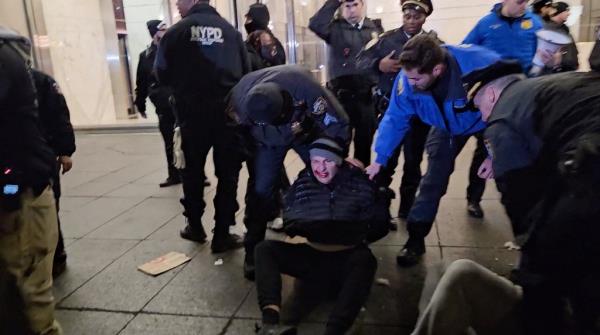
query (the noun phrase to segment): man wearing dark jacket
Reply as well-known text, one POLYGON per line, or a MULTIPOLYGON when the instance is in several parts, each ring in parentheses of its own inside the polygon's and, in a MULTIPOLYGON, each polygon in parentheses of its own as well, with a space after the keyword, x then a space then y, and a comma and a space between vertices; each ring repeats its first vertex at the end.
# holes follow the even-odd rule
POLYGON ((362 170, 344 161, 344 149, 330 138, 319 138, 310 145, 310 167, 302 171, 285 197, 284 222, 285 232, 290 236, 301 236, 307 239, 307 243, 295 244, 267 240, 258 245, 255 252, 256 262, 256 280, 259 303, 263 316, 263 327, 258 334, 295 334, 293 328, 278 326, 281 301, 281 273, 287 274, 310 284, 311 288, 320 291, 310 293, 326 297, 328 290, 334 289, 338 293, 334 308, 330 315, 325 334, 344 334, 352 325, 361 308, 367 300, 378 263, 367 245, 387 235, 389 224, 388 203, 387 198, 377 196, 375 183, 370 182, 362 170))
POLYGON ((570 15, 570 6, 566 3, 561 1, 551 4, 552 11, 550 15, 544 18, 544 26, 546 29, 555 30, 567 35, 571 38, 572 42, 564 47, 561 53, 561 59, 550 71, 555 73, 560 72, 575 71, 579 68, 578 54, 578 50, 569 28, 565 23, 568 19, 570 15))
POLYGON ((246 43, 253 72, 254 71, 266 67, 286 64, 286 59, 285 52, 281 43, 273 34, 269 27, 270 14, 266 5, 258 3, 251 5, 246 15, 245 29, 248 35, 246 43))
POLYGON ((204 167, 209 150, 213 148, 214 163, 218 181, 215 199, 215 228, 211 247, 213 252, 220 252, 241 247, 240 237, 229 233, 229 226, 235 223, 235 213, 238 208, 236 197, 238 174, 232 161, 232 136, 226 132, 225 121, 225 98, 229 91, 249 69, 247 52, 240 33, 211 7, 208 0, 179 0, 177 5, 183 19, 170 28, 165 34, 160 44, 156 61, 156 72, 161 83, 172 88, 175 101, 175 108, 181 129, 182 147, 185 158, 185 167, 182 171, 184 197, 182 201, 187 222, 186 227, 179 233, 183 238, 204 243, 206 236, 202 223, 205 204, 203 199, 204 187, 204 167))
POLYGON ((151 20, 146 23, 152 40, 151 45, 145 50, 140 53, 136 77, 136 93, 135 104, 142 117, 146 118, 146 99, 149 97, 151 101, 155 106, 159 124, 159 129, 163 139, 167 161, 168 173, 168 178, 158 186, 165 187, 181 183, 181 179, 178 171, 173 164, 173 137, 175 125, 175 116, 169 100, 172 92, 168 87, 159 83, 154 73, 154 64, 159 43, 166 30, 166 26, 161 24, 161 20, 151 20))
POLYGON ((371 19, 365 17, 364 13, 365 9, 364 0, 327 0, 319 10, 309 21, 309 29, 322 39, 329 45, 328 70, 329 79, 328 86, 340 101, 349 117, 354 133, 354 157, 366 164, 370 163, 371 151, 371 146, 376 127, 376 119, 372 95, 372 88, 375 84, 376 80, 375 76, 367 70, 362 70, 357 67, 356 56, 364 46, 381 32, 371 19), (334 17, 337 11, 341 12, 341 17, 334 17))
POLYGON ((281 167, 288 151, 293 148, 305 163, 308 162, 308 146, 314 139, 323 134, 336 139, 345 145, 349 142, 348 119, 342 107, 332 95, 311 77, 310 73, 301 67, 293 65, 283 65, 252 72, 244 77, 232 90, 230 115, 240 132, 245 135, 243 141, 249 153, 247 166, 250 176, 246 205, 245 224, 248 230, 245 239, 246 256, 244 267, 245 276, 250 280, 254 277, 254 246, 264 239, 267 221, 272 220, 273 208, 276 204, 275 191, 279 181, 281 167))
POLYGON ((56 158, 43 135, 38 114, 36 94, 29 67, 31 45, 27 39, 0 25, 0 235, 0 261, 5 265, 8 272, 14 276, 25 303, 25 311, 32 331, 36 334, 62 334, 62 330, 54 317, 54 305, 52 287, 52 268, 54 251, 58 240, 58 230, 54 198, 51 186, 51 179, 54 175, 56 158))
POLYGON ((57 213, 59 237, 58 242, 54 256, 53 271, 54 278, 65 271, 67 256, 65 250, 63 238, 60 226, 60 220, 58 216, 59 210, 59 201, 61 193, 60 178, 61 170, 63 175, 71 170, 73 163, 71 157, 76 149, 74 132, 70 120, 70 113, 64 97, 58 85, 54 79, 48 75, 39 71, 33 70, 32 72, 37 94, 39 108, 38 109, 43 133, 46 140, 52 149, 56 157, 57 163, 57 167, 52 181, 57 213))

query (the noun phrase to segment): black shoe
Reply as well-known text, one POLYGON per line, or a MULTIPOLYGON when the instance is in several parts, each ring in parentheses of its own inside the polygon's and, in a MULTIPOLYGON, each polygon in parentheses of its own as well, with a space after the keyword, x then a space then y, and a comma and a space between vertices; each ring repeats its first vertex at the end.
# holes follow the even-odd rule
POLYGON ((397 257, 396 259, 399 266, 406 267, 410 267, 415 265, 419 263, 422 255, 425 253, 425 244, 424 239, 418 238, 409 238, 405 246, 397 257))
POLYGON ((58 277, 66 271, 66 264, 67 266, 66 258, 63 260, 59 261, 55 261, 53 264, 52 273, 53 279, 57 278, 58 277))
POLYGON ((484 213, 479 203, 475 202, 468 202, 467 209, 469 216, 476 218, 482 218, 484 217, 484 213))
POLYGON ((255 267, 254 260, 246 256, 244 262, 243 268, 244 276, 247 280, 254 281, 255 279, 255 267))
POLYGON ((213 237, 213 242, 212 240, 211 247, 212 253, 220 253, 241 248, 243 245, 243 239, 239 236, 235 234, 229 234, 222 238, 217 239, 213 237))
POLYGON ((297 330, 295 327, 276 324, 264 324, 261 326, 255 325, 257 335, 297 335, 297 330))
POLYGON ((206 241, 207 236, 203 228, 201 226, 199 229, 193 228, 188 224, 186 224, 186 227, 180 231, 180 236, 185 239, 196 242, 201 243, 205 243, 206 241))
POLYGON ((159 184, 159 187, 164 188, 162 187, 167 187, 179 184, 181 183, 181 180, 178 178, 173 178, 169 177, 163 182, 159 184))
POLYGON ((395 221, 391 220, 393 221, 390 221, 389 225, 389 229, 392 231, 397 231, 398 229, 398 225, 395 221))
POLYGON ((206 187, 212 186, 211 185, 211 184, 209 180, 208 179, 204 179, 203 185, 206 187))

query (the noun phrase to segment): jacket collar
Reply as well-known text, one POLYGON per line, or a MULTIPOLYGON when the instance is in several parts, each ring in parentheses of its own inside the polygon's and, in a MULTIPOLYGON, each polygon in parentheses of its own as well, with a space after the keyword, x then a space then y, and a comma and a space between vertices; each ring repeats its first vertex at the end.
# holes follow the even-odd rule
POLYGON ((198 3, 191 8, 188 15, 189 16, 193 14, 206 14, 206 13, 220 16, 220 15, 216 10, 215 8, 211 6, 207 3, 198 3))

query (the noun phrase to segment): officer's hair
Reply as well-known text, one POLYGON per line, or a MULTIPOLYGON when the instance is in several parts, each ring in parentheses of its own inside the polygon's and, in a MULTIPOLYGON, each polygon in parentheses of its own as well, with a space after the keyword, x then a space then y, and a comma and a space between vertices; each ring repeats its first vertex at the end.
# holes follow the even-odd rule
POLYGON ((431 73, 436 65, 443 63, 446 57, 446 53, 444 49, 440 47, 439 43, 437 39, 426 34, 420 34, 410 39, 405 45, 399 59, 401 66, 406 70, 418 69, 418 73, 431 73))

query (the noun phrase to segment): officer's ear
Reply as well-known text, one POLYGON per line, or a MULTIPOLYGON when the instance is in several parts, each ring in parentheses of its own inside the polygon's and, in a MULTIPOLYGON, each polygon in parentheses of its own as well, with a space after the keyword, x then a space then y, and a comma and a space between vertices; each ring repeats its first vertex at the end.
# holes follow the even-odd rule
POLYGON ((436 78, 440 76, 441 76, 442 73, 444 69, 444 64, 440 63, 440 64, 435 65, 432 71, 433 76, 436 78))

